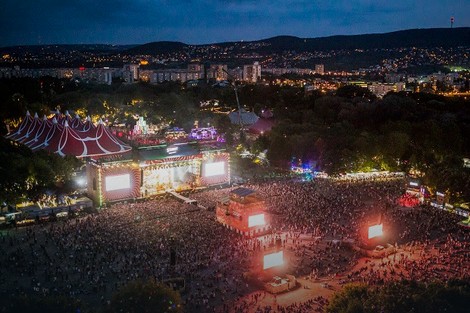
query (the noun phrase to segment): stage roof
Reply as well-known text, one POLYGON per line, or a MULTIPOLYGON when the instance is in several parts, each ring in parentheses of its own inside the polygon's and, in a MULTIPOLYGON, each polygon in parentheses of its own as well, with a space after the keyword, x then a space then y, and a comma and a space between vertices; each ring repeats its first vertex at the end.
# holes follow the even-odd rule
POLYGON ((164 145, 147 149, 138 149, 139 159, 142 161, 160 160, 165 159, 176 158, 178 157, 195 155, 200 153, 197 143, 186 143, 184 144, 164 145))
POLYGON ((257 193, 253 190, 248 188, 243 187, 239 187, 239 188, 232 190, 231 193, 237 196, 241 197, 245 197, 249 195, 257 193))

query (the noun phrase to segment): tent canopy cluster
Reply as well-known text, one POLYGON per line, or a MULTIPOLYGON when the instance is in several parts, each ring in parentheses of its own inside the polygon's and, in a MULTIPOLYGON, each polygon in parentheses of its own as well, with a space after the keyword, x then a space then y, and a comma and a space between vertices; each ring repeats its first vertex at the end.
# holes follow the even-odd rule
POLYGON ((33 116, 28 112, 16 130, 6 135, 6 138, 22 143, 34 151, 43 149, 61 156, 72 155, 79 158, 104 156, 123 153, 131 150, 131 147, 120 142, 109 130, 100 119, 98 125, 94 125, 89 117, 84 121, 77 115, 73 118, 67 111, 64 115, 57 111, 52 117, 48 117, 39 118, 37 114, 33 116))

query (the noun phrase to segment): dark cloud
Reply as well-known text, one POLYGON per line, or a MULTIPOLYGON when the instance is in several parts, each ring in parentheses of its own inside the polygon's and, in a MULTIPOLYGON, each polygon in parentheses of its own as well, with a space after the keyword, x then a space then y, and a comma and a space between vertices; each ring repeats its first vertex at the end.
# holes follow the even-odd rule
POLYGON ((284 34, 302 37, 315 37, 340 34, 377 33, 409 28, 448 27, 451 14, 456 16, 455 26, 469 26, 470 16, 470 0, 451 1, 441 0, 397 0, 393 1, 383 0, 337 0, 333 1, 315 0, 129 0, 78 0, 74 1, 58 0, 0 0, 0 45, 34 44, 43 43, 141 43, 160 40, 172 40, 190 43, 204 43, 234 40, 254 40, 284 34))

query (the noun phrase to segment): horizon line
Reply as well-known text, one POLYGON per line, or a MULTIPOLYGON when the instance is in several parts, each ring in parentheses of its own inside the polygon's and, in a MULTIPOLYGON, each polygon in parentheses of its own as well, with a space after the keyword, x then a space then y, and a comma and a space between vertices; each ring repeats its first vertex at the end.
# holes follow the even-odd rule
POLYGON ((387 34, 407 31, 418 30, 448 29, 450 30, 457 29, 470 28, 470 26, 462 26, 460 27, 442 27, 420 28, 416 28, 402 29, 393 31, 385 32, 370 33, 348 34, 338 34, 325 36, 315 37, 299 37, 295 35, 289 35, 285 34, 277 35, 260 39, 248 40, 241 40, 233 41, 233 40, 213 42, 201 43, 196 44, 192 43, 188 43, 180 41, 164 40, 160 40, 152 41, 141 43, 128 43, 116 44, 99 42, 93 43, 55 43, 33 44, 2 45, 0 45, 0 48, 26 47, 43 46, 53 46, 88 45, 95 45, 118 46, 136 46, 148 44, 161 42, 178 43, 184 44, 190 46, 200 46, 218 44, 226 43, 247 42, 254 42, 266 40, 279 37, 292 37, 300 39, 317 39, 321 38, 342 37, 355 36, 374 35, 387 34))

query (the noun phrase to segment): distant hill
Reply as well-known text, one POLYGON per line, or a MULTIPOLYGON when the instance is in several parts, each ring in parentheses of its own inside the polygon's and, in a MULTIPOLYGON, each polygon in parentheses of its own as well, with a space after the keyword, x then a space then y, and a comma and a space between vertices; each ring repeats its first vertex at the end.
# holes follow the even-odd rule
POLYGON ((70 45, 41 45, 6 47, 0 48, 0 67, 11 67, 15 65, 25 68, 93 67, 120 67, 125 63, 141 55, 149 55, 168 60, 164 63, 151 63, 144 68, 153 69, 164 67, 185 67, 188 61, 195 60, 214 62, 222 62, 231 68, 255 61, 271 60, 270 67, 288 67, 311 68, 316 64, 323 64, 330 70, 351 70, 381 66, 384 60, 397 60, 397 66, 403 66, 408 71, 422 72, 424 67, 428 67, 425 71, 443 71, 443 65, 468 65, 469 56, 464 53, 470 45, 470 27, 456 28, 414 29, 379 34, 347 35, 313 38, 301 38, 293 36, 279 36, 256 41, 225 42, 197 45, 168 41, 153 42, 139 45, 74 44, 70 45), (409 47, 424 48, 442 47, 444 50, 431 54, 421 53, 414 55, 407 49, 402 50, 396 48, 411 48, 409 47), (98 58, 89 56, 104 56, 98 58))
POLYGON ((470 27, 455 28, 413 29, 377 34, 349 35, 340 35, 327 37, 309 38, 301 38, 293 36, 278 36, 256 41, 232 42, 226 42, 196 45, 192 45, 180 42, 164 41, 154 42, 138 45, 79 44, 65 45, 39 45, 0 47, 0 53, 9 53, 13 52, 22 53, 26 52, 38 53, 75 51, 79 52, 114 53, 126 53, 132 55, 155 55, 187 51, 188 48, 209 47, 233 47, 230 51, 236 52, 249 50, 260 54, 281 52, 288 50, 294 50, 298 52, 309 51, 317 51, 384 48, 417 47, 443 47, 470 46, 470 27))
POLYGON ((179 42, 161 41, 159 42, 154 42, 141 45, 135 47, 128 50, 127 49, 127 53, 132 54, 140 54, 144 55, 149 54, 159 54, 170 53, 182 51, 189 45, 179 42))
POLYGON ((415 47, 443 47, 470 46, 470 27, 463 27, 459 28, 454 28, 414 29, 378 34, 350 35, 342 35, 326 37, 312 38, 300 38, 293 36, 279 36, 263 40, 248 42, 227 42, 202 45, 189 45, 178 42, 154 42, 134 47, 126 52, 130 54, 155 54, 177 52, 185 50, 188 47, 195 47, 214 46, 225 47, 234 46, 233 52, 244 50, 248 50, 263 54, 280 52, 288 50, 294 50, 298 52, 309 51, 317 51, 363 49, 386 48, 415 47))
POLYGON ((120 45, 98 44, 59 44, 57 45, 32 45, 16 46, 4 47, 0 48, 0 53, 22 53, 26 52, 35 53, 62 52, 68 52, 72 51, 83 52, 92 52, 96 53, 107 52, 105 53, 121 52, 129 49, 137 45, 120 45))

